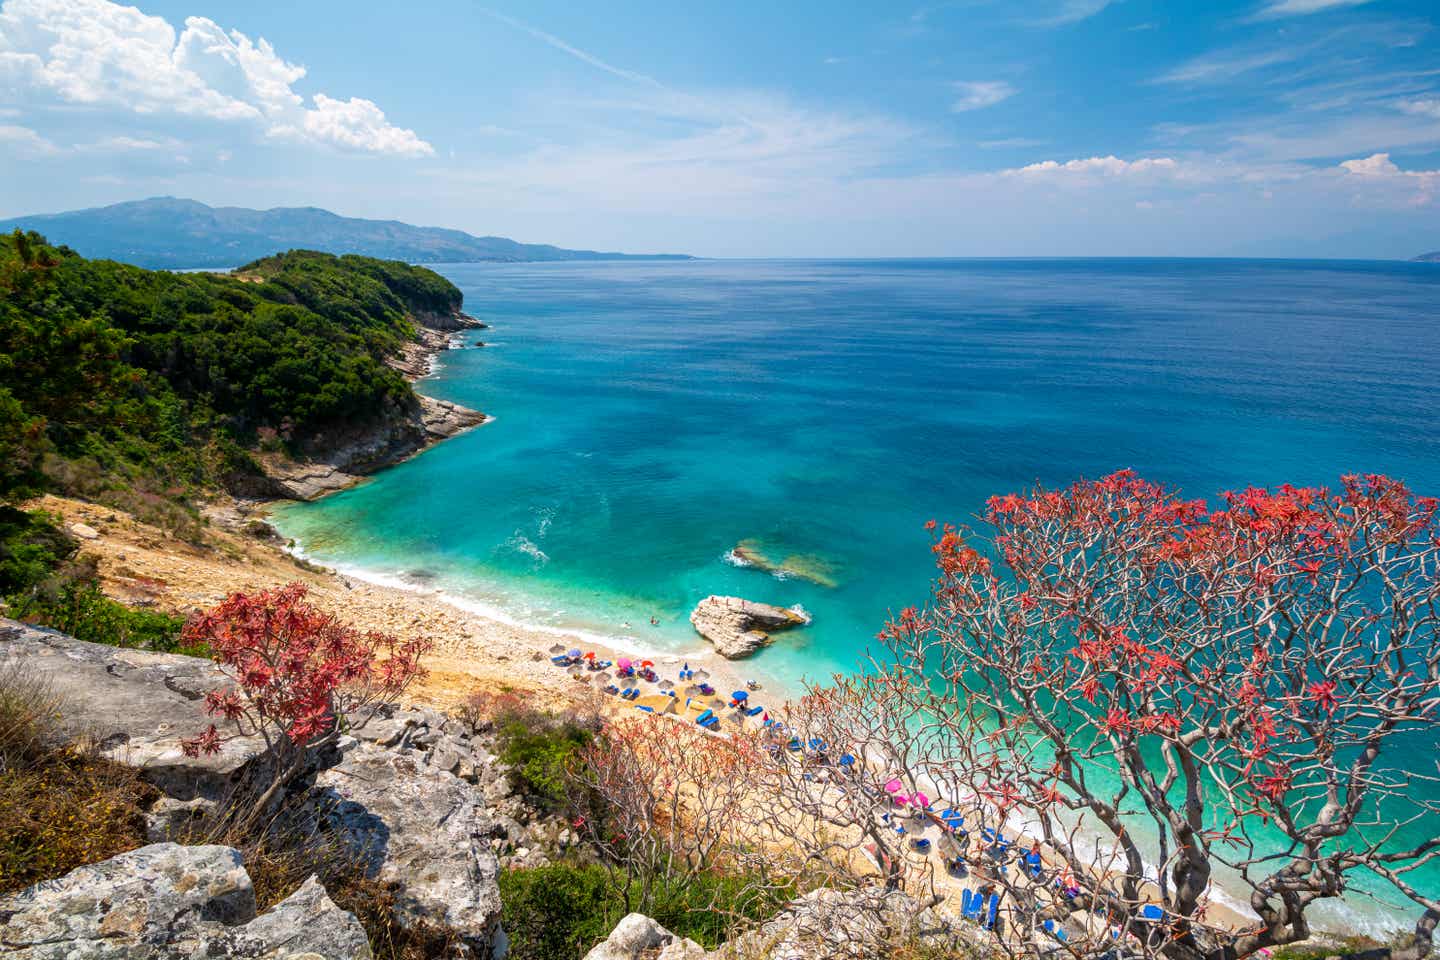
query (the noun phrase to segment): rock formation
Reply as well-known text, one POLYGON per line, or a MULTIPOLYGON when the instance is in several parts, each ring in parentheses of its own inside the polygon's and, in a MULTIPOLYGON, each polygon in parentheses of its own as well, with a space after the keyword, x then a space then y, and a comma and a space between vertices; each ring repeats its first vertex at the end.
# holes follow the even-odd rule
POLYGON ((780 579, 798 579, 828 588, 835 588, 837 584, 831 564, 822 557, 811 554, 791 554, 778 561, 768 555, 765 545, 755 539, 746 539, 737 544, 732 550, 729 556, 732 562, 739 566, 750 567, 769 573, 780 579))
MULTIPOLYGON (((497 856, 510 832, 486 806, 509 795, 504 773, 488 752, 474 748, 456 722, 429 711, 407 711, 366 725, 341 743, 289 808, 318 823, 365 865, 369 875, 394 889, 399 923, 451 927, 473 956, 486 956, 499 935, 500 905, 497 856)), ((263 761, 263 744, 242 739, 228 742, 218 757, 186 758, 179 748, 179 739, 194 735, 210 723, 202 710, 204 693, 226 682, 223 673, 209 660, 90 644, 53 632, 0 618, 0 668, 16 662, 46 680, 62 700, 62 715, 75 732, 95 736, 110 759, 134 766, 166 796, 150 809, 146 829, 153 840, 185 836, 185 826, 200 818, 249 772, 249 765, 263 761)))
POLYGON ((606 939, 595 946, 585 955, 584 960, 638 960, 642 958, 660 960, 704 960, 705 952, 700 945, 688 939, 677 937, 654 920, 642 914, 632 912, 621 920, 606 939))
POLYGON ((78 957, 135 960, 204 957, 263 958, 267 960, 369 960, 371 953, 364 930, 354 916, 337 908, 314 877, 272 910, 257 916, 255 892, 238 850, 220 845, 186 846, 160 842, 78 870, 0 899, 0 954, 13 960, 70 960, 78 957))
POLYGON ((735 597, 711 596, 700 602, 690 616, 690 620, 696 631, 712 643, 720 654, 730 660, 747 657, 772 641, 768 631, 781 630, 810 623, 809 618, 794 610, 735 597))

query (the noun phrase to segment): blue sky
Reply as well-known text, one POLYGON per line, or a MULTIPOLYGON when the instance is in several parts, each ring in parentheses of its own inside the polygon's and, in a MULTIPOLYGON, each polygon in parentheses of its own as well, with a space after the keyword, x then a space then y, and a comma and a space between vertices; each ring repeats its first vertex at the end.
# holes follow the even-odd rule
POLYGON ((1440 17, 1434 2, 1291 0, 1173 4, 1132 0, 1040 0, 1036 2, 632 4, 426 2, 405 7, 320 1, 227 3, 145 0, 138 9, 99 0, 2 0, 0 29, 0 216, 64 210, 165 193, 242 206, 305 205, 572 246, 724 256, 1173 255, 1404 257, 1440 247, 1440 17))

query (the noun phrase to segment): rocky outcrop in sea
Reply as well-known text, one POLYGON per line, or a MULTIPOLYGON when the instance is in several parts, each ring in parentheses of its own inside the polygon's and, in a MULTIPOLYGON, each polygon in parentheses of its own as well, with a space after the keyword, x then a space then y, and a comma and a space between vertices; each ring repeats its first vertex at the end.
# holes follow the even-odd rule
POLYGON ((771 642, 771 632, 809 624, 810 618, 795 610, 739 598, 712 595, 701 601, 690 616, 690 621, 698 633, 714 645, 717 652, 729 659, 739 659, 747 657, 771 642))

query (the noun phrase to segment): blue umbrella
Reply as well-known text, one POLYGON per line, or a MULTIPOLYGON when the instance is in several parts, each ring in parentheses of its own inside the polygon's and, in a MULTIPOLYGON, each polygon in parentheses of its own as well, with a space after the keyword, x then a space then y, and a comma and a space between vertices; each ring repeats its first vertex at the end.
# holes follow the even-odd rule
POLYGON ((839 764, 843 766, 849 766, 855 764, 855 758, 848 753, 843 755, 839 760, 839 764))
POLYGON ((732 693, 732 699, 739 701, 746 701, 748 698, 748 692, 741 690, 737 690, 732 693))
POLYGON ((568 651, 568 656, 572 658, 580 658, 582 654, 581 650, 577 648, 574 648, 568 651))

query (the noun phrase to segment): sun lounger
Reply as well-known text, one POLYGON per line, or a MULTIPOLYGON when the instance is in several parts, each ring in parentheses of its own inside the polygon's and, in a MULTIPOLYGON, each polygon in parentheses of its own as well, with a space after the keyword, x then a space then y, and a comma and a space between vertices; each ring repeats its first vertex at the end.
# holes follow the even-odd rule
POLYGON ((1043 863, 1039 854, 1033 851, 1027 853, 1024 859, 1025 871, 1033 878, 1039 878, 1043 872, 1043 863))
POLYGON ((923 853, 929 853, 931 846, 931 841, 923 837, 918 837, 913 840, 913 844, 916 850, 923 853))
POLYGON ((702 724, 714 716, 713 711, 708 709, 696 717, 696 722, 702 724))
POLYGON ((1162 908, 1154 904, 1146 904, 1141 908, 1140 915, 1140 919, 1153 922, 1159 922, 1164 920, 1164 912, 1162 908))
POLYGON ((962 891, 962 918, 965 919, 978 921, 982 904, 980 895, 965 887, 962 891))
POLYGON ((614 695, 619 693, 620 691, 618 687, 612 684, 607 686, 603 689, 607 694, 614 695))
POLYGON ((1063 928, 1059 927, 1053 919, 1048 919, 1043 922, 1042 927, 1045 932, 1061 943, 1068 942, 1068 936, 1063 928))
POLYGON ((649 713, 654 713, 654 708, 647 705, 636 705, 636 709, 642 711, 649 713))
POLYGON ((988 905, 988 909, 984 911, 983 925, 985 929, 990 930, 994 929, 998 916, 998 908, 1001 896, 997 893, 991 896, 988 905))
POLYGON ((744 712, 746 716, 755 716, 761 714, 764 710, 763 706, 758 706, 758 705, 744 712))

